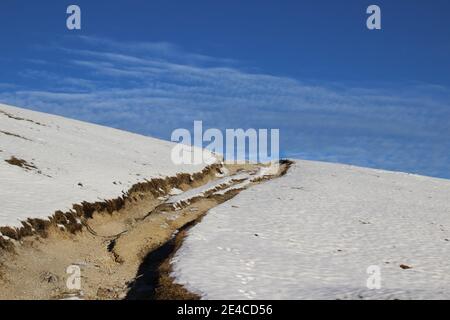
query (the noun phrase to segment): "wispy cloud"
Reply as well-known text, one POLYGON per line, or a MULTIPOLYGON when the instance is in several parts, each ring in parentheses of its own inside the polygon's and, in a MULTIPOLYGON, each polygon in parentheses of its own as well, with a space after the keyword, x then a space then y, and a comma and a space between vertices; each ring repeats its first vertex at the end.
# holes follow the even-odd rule
POLYGON ((193 120, 203 120, 205 126, 223 128, 281 128, 282 149, 286 155, 341 162, 450 177, 450 91, 446 87, 420 83, 400 84, 390 87, 365 88, 349 87, 344 84, 314 84, 291 78, 246 71, 239 63, 231 59, 211 57, 187 52, 170 43, 129 43, 84 36, 77 39, 82 45, 56 45, 50 49, 60 53, 58 59, 45 63, 42 57, 36 58, 19 71, 24 81, 13 87, 0 86, 0 101, 85 120, 168 139, 172 130, 179 127, 191 128, 193 120))

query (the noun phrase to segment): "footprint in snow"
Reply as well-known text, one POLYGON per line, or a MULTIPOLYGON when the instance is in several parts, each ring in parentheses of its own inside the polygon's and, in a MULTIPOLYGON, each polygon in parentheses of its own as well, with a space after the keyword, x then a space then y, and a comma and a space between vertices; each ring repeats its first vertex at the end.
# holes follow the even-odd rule
POLYGON ((239 274, 237 274, 236 277, 240 279, 241 283, 242 284, 246 285, 247 284, 255 279, 255 278, 251 276, 247 276, 239 274))
POLYGON ((241 259, 240 262, 240 263, 244 264, 245 268, 245 270, 250 271, 254 269, 255 263, 255 262, 251 260, 246 262, 246 261, 241 259))
POLYGON ((248 290, 238 289, 239 293, 243 294, 246 298, 251 299, 252 299, 256 296, 256 292, 251 290, 247 291, 248 290))

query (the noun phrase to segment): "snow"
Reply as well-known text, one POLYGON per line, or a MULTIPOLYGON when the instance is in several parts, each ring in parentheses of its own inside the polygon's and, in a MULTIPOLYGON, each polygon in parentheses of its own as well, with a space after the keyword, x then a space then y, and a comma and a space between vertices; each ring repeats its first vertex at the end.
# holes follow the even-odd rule
MULTIPOLYGON (((30 217, 37 218, 45 218, 51 215, 57 210, 67 211, 71 209, 73 204, 84 201, 91 202, 117 198, 138 182, 143 182, 147 179, 173 176, 181 172, 192 173, 201 171, 207 164, 191 165, 176 165, 170 159, 173 143, 101 126, 0 104, 0 201, 2 206, 0 210, 0 226, 20 226, 20 222, 30 217), (28 166, 24 168, 4 162, 12 157, 25 160, 28 166)), ((207 151, 203 150, 205 158, 213 156, 207 151)), ((185 149, 192 152, 191 146, 185 149)))
POLYGON ((252 181, 253 180, 249 179, 242 182, 218 191, 214 192, 214 194, 219 195, 223 195, 230 191, 235 190, 246 188, 252 181))
POLYGON ((183 193, 183 190, 182 190, 178 188, 172 188, 170 192, 169 191, 169 195, 178 195, 183 193))
POLYGON ((206 193, 212 191, 217 188, 222 187, 226 187, 234 181, 239 180, 247 179, 251 176, 246 173, 239 173, 237 174, 223 177, 219 179, 211 181, 199 187, 188 190, 184 192, 176 192, 165 202, 176 205, 184 202, 188 204, 191 199, 204 196, 206 193))
POLYGON ((252 187, 243 191, 234 198, 211 210, 200 223, 193 227, 172 261, 173 273, 176 282, 208 299, 450 299, 450 181, 441 179, 335 164, 297 160, 285 176, 252 187), (377 266, 380 271, 380 289, 369 289, 366 284, 370 276, 367 272, 368 266, 377 266), (400 269, 401 264, 408 265, 411 269, 400 269))
MULTIPOLYGON (((243 189, 248 187, 251 183, 256 181, 260 178, 263 178, 275 175, 277 174, 279 167, 277 166, 271 166, 267 167, 262 167, 256 172, 242 179, 243 180, 242 182, 229 186, 226 188, 214 192, 214 194, 219 195, 223 195, 230 191, 235 190, 243 189)), ((238 179, 234 178, 237 180, 242 180, 238 179)))

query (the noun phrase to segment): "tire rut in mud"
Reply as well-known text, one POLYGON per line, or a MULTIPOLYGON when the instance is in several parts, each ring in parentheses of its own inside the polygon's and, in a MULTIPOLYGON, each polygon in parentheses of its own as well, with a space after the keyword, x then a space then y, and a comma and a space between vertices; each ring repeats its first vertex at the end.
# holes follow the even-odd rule
MULTIPOLYGON (((171 275, 172 271, 171 260, 183 243, 189 229, 193 227, 202 220, 209 210, 233 198, 242 191, 249 187, 241 189, 233 189, 221 195, 215 194, 210 194, 207 198, 213 199, 216 203, 208 208, 196 219, 181 227, 174 236, 159 248, 148 253, 144 258, 137 273, 134 281, 129 284, 129 290, 125 299, 130 300, 197 300, 201 298, 199 295, 189 291, 181 285, 174 282, 174 278, 171 275)), ((293 162, 286 160, 282 160, 277 174, 273 176, 265 177, 253 180, 253 184, 259 183, 276 178, 280 177, 286 174, 293 162)), ((197 200, 202 202, 202 199, 197 200)))
MULTIPOLYGON (((171 188, 181 187, 184 191, 197 188, 211 181, 217 180, 218 167, 212 167, 193 177, 172 178, 173 181, 153 183, 134 187, 124 202, 120 201, 120 206, 112 208, 101 206, 84 204, 86 212, 80 212, 81 226, 72 232, 66 225, 67 230, 61 230, 56 222, 67 219, 53 219, 40 228, 41 233, 29 234, 18 231, 16 240, 0 241, 0 262, 0 299, 57 299, 74 297, 84 299, 194 299, 199 298, 174 282, 170 275, 170 259, 182 243, 186 230, 200 221, 208 210, 224 202, 238 194, 242 189, 227 188, 239 184, 242 180, 235 180, 227 186, 219 186, 176 206, 171 205, 159 200, 161 193, 155 191, 162 186, 167 195, 171 188), (82 273, 82 290, 68 291, 66 287, 66 268, 74 264, 80 266, 82 273)), ((240 172, 250 172, 262 167, 253 165, 243 168, 226 166, 231 177, 240 172)), ((251 185, 262 182, 268 178, 253 176, 251 185)), ((285 162, 280 169, 280 175, 284 174, 288 166, 285 162)))

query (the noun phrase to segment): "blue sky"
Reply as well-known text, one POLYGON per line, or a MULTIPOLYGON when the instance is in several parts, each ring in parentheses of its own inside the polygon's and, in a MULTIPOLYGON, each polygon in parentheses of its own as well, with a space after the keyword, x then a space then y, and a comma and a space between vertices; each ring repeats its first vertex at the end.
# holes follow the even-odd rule
POLYGON ((129 1, 44 1, 4 0, 0 5, 0 102, 62 115, 167 139, 175 128, 192 128, 193 120, 203 120, 204 127, 231 128, 279 128, 283 156, 339 162, 450 178, 450 28, 447 17, 450 12, 450 2, 446 1, 251 1, 129 1), (371 4, 380 5, 382 12, 382 30, 370 31, 365 27, 366 7, 371 4), (78 4, 82 11, 82 31, 68 31, 65 25, 68 4, 78 4))

